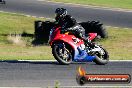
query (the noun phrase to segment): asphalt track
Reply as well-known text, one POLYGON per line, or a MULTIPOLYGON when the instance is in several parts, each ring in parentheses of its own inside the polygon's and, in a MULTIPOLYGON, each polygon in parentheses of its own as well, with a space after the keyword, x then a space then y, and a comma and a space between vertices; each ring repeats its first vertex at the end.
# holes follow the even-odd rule
MULTIPOLYGON (((76 81, 76 75, 78 67, 81 66, 85 69, 88 74, 128 74, 132 75, 132 61, 130 62, 110 62, 106 65, 97 65, 93 62, 85 63, 75 63, 68 65, 60 65, 56 62, 37 62, 19 61, 1 61, 0 64, 0 86, 3 87, 45 87, 43 88, 50 86, 48 87, 54 86, 56 82, 59 82, 60 86, 66 87, 73 86, 79 86, 76 81)), ((132 86, 132 82, 128 84, 91 84, 87 84, 83 86, 132 86)))
POLYGON ((43 1, 39 0, 40 1, 36 0, 6 0, 6 5, 4 5, 0 4, 0 10, 10 12, 22 13, 34 16, 43 17, 54 18, 54 12, 57 7, 63 7, 67 9, 69 13, 70 14, 78 20, 76 21, 81 21, 96 20, 96 21, 98 20, 105 24, 106 25, 120 27, 128 28, 132 28, 132 11, 130 12, 117 11, 102 9, 97 9, 89 7, 82 7, 74 5, 60 4, 56 3, 46 2, 48 0, 43 1))

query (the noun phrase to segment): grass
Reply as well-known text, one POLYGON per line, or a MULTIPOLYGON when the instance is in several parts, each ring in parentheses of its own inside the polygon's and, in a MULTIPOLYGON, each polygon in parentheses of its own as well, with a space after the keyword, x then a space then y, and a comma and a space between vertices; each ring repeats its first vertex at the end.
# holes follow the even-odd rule
POLYGON ((42 60, 49 59, 53 59, 53 57, 51 53, 51 50, 49 46, 38 46, 40 47, 36 46, 38 47, 26 46, 27 47, 23 46, 19 46, 7 44, 5 45, 0 45, 0 60, 42 60))
POLYGON ((11 36, 11 34, 17 34, 15 35, 22 34, 24 32, 28 33, 29 34, 34 34, 34 21, 37 20, 43 20, 45 19, 40 19, 29 17, 24 16, 22 15, 16 14, 0 13, 0 60, 40 60, 49 59, 53 59, 53 55, 52 57, 50 46, 35 46, 37 47, 32 46, 31 41, 32 43, 33 38, 31 37, 25 37, 15 36, 11 36))
POLYGON ((118 8, 128 9, 132 9, 132 0, 51 0, 54 1, 61 2, 70 3, 83 4, 88 5, 101 6, 107 7, 118 8))
MULTIPOLYGON (((29 17, 28 17, 21 15, 17 15, 4 13, 0 13, 0 50, 0 60, 45 60, 54 59, 54 57, 52 55, 50 46, 45 46, 47 45, 41 46, 33 46, 31 43, 33 39, 32 37, 22 37, 18 36, 18 39, 23 42, 19 43, 9 42, 17 39, 17 35, 16 38, 14 36, 10 36, 10 34, 20 34, 24 32, 22 31, 26 31, 26 33, 28 33, 33 34, 34 32, 34 25, 33 25, 35 20, 40 20, 40 19, 29 17)), ((128 29, 118 28, 108 27, 110 28, 107 28, 109 34, 109 38, 108 39, 104 39, 97 41, 101 44, 107 49, 110 55, 110 59, 113 60, 132 60, 132 29, 128 29)), ((43 20, 42 18, 41 20, 43 20)))
POLYGON ((110 55, 110 59, 115 60, 132 60, 132 38, 131 40, 132 34, 132 29, 125 29, 119 28, 115 28, 109 27, 111 28, 108 28, 109 37, 108 39, 104 39, 98 42, 101 44, 107 49, 110 55))

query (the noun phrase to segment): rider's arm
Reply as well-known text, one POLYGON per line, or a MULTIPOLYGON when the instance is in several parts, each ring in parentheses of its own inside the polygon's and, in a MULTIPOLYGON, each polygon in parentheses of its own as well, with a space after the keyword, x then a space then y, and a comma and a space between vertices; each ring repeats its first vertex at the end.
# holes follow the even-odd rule
POLYGON ((66 20, 67 23, 68 21, 67 28, 73 27, 77 22, 76 21, 72 16, 68 15, 66 17, 67 22, 66 20))

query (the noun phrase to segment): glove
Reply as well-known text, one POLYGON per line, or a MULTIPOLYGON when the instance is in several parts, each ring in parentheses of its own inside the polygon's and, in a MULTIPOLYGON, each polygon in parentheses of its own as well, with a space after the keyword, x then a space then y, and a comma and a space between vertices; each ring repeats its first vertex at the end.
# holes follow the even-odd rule
POLYGON ((63 32, 67 32, 69 30, 65 29, 64 28, 63 32))
POLYGON ((67 28, 63 29, 63 27, 61 31, 63 33, 67 32, 71 32, 72 30, 72 28, 67 28))
POLYGON ((63 29, 62 31, 61 29, 61 33, 64 33, 68 31, 67 29, 63 29))
POLYGON ((71 30, 70 28, 66 28, 65 30, 64 28, 64 32, 67 32, 71 30))

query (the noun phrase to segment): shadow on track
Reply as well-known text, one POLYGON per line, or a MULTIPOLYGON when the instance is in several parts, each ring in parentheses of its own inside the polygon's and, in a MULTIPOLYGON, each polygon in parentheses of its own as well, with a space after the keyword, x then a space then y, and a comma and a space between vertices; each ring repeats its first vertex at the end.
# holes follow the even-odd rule
MULTIPOLYGON (((56 61, 25 61, 11 60, 3 60, 1 61, 0 62, 1 63, 23 63, 36 64, 50 64, 59 65, 63 65, 61 64, 60 64, 56 61)), ((70 63, 75 65, 77 64, 80 65, 78 64, 82 65, 80 64, 86 64, 86 62, 72 62, 74 63, 70 63)))
POLYGON ((53 61, 40 61, 42 62, 38 61, 24 61, 12 60, 2 60, 4 61, 0 61, 0 63, 4 62, 9 63, 23 63, 36 64, 54 64, 58 65, 60 63, 53 61))

